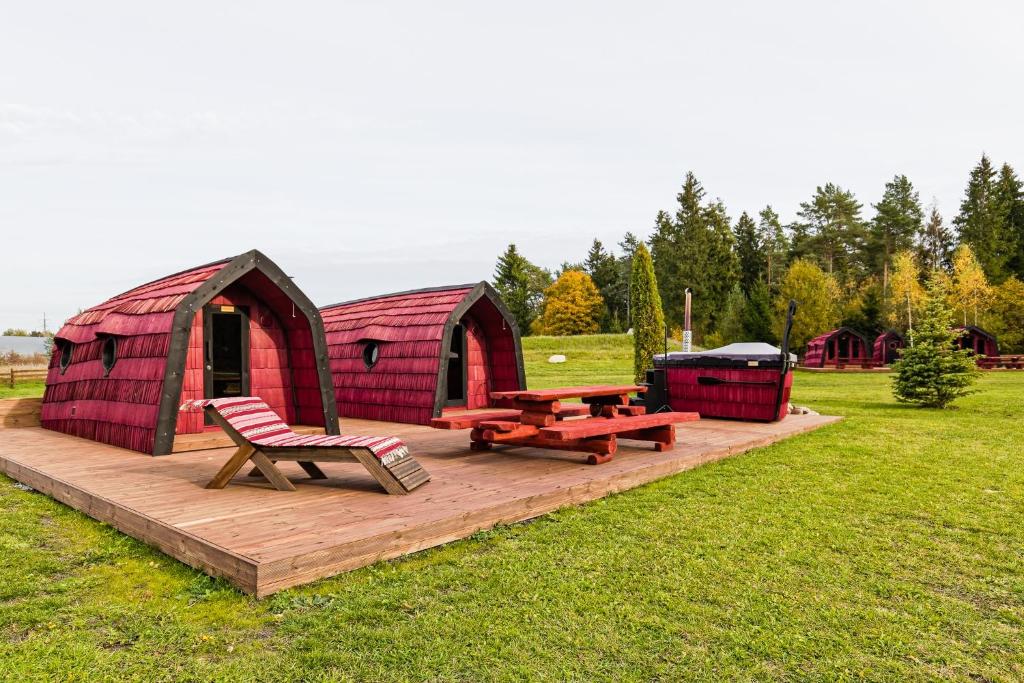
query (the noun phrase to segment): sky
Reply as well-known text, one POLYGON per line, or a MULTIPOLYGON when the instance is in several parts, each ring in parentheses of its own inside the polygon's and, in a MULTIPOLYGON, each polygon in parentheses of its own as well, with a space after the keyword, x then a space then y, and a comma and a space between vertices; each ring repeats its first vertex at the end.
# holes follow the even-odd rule
POLYGON ((0 25, 0 327, 40 328, 44 312, 52 330, 72 314, 150 279, 256 248, 278 263, 320 305, 384 292, 491 279, 497 255, 512 241, 532 261, 550 268, 583 258, 594 237, 613 247, 628 230, 647 237, 658 209, 672 210, 684 173, 694 170, 711 198, 722 198, 733 218, 771 203, 787 222, 819 185, 832 181, 856 193, 869 217, 887 181, 900 172, 911 177, 926 204, 934 199, 948 221, 955 215, 969 172, 983 152, 1024 172, 1024 137, 1021 133, 1024 5, 1010 2, 629 2, 179 2, 7 2, 0 25))

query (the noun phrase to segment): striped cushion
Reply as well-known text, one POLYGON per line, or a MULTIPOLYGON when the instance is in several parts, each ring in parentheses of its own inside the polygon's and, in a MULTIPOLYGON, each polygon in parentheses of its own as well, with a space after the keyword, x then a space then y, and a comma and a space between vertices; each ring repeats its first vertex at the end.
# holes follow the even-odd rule
POLYGON ((203 399, 187 402, 180 407, 182 411, 197 410, 211 406, 237 431, 252 444, 270 447, 340 447, 369 449, 385 467, 408 456, 408 449, 399 438, 390 437, 297 435, 262 399, 251 397, 235 397, 216 399, 203 399))

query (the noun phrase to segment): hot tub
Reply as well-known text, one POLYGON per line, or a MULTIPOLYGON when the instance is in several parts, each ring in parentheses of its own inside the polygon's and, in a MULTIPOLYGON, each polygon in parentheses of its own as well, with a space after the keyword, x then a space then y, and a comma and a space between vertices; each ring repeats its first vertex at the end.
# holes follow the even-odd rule
POLYGON ((793 376, 792 369, 797 360, 795 354, 785 354, 778 348, 765 343, 737 343, 702 352, 657 354, 654 358, 655 370, 649 371, 648 381, 651 386, 647 396, 647 411, 652 412, 667 405, 672 411, 697 412, 703 417, 768 422, 782 420, 787 412, 793 376))

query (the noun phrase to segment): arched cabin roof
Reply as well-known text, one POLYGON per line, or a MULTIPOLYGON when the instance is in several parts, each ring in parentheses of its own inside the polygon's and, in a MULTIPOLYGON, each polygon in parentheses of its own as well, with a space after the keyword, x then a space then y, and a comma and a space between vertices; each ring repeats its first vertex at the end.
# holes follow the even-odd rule
MULTIPOLYGON (((139 349, 142 362, 134 374, 143 374, 146 380, 161 380, 152 452, 155 456, 168 454, 172 449, 193 318, 210 300, 236 282, 254 291, 258 296, 279 302, 290 302, 309 322, 327 434, 338 434, 337 412, 332 388, 322 321, 318 310, 312 302, 273 261, 257 250, 251 250, 242 254, 178 272, 133 288, 70 318, 54 336, 58 346, 62 341, 84 344, 105 336, 130 337, 145 335, 165 336, 167 340, 156 348, 139 349)), ((70 366, 66 375, 51 363, 48 385, 76 380, 70 366)), ((133 418, 139 427, 154 428, 147 412, 145 417, 133 418)))
POLYGON ((852 328, 844 326, 830 331, 816 337, 808 342, 808 347, 822 345, 834 336, 846 332, 854 335, 862 340, 867 348, 868 342, 867 338, 862 334, 852 328))

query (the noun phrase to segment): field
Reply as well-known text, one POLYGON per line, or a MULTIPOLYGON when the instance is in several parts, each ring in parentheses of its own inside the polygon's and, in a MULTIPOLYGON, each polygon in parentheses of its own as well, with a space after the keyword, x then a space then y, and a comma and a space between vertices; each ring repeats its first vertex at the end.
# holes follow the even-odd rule
MULTIPOLYGON (((0 679, 11 680, 206 680, 217 679, 316 680, 529 679, 638 680, 720 679, 1024 680, 1024 466, 1024 372, 990 372, 955 411, 920 410, 899 405, 891 397, 887 374, 797 374, 793 401, 848 418, 839 424, 587 505, 382 564, 256 601, 84 516, 0 477, 0 679)), ((624 337, 526 340, 530 385, 629 381, 630 349, 624 337), (566 353, 567 364, 547 365, 551 353, 566 353)))

